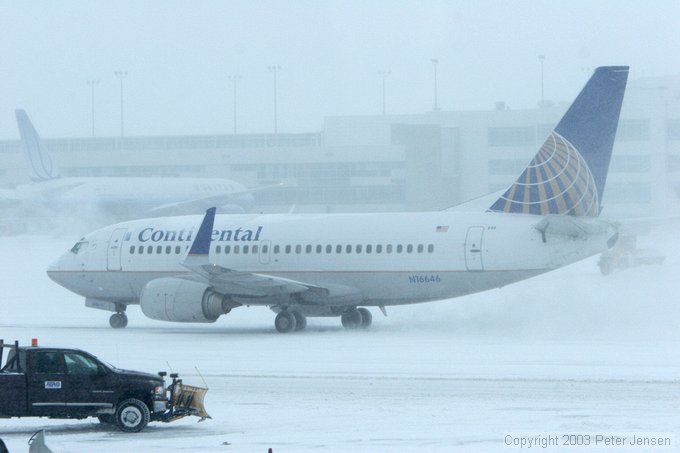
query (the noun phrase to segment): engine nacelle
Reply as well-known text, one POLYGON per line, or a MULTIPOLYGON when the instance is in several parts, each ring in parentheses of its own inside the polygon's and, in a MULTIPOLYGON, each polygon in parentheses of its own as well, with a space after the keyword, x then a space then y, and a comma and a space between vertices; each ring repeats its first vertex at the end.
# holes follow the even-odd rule
POLYGON ((147 317, 158 320, 180 322, 214 322, 220 315, 228 313, 232 308, 241 305, 214 291, 210 286, 203 283, 185 279, 175 278, 160 278, 148 282, 142 290, 140 297, 140 304, 142 311, 147 317))

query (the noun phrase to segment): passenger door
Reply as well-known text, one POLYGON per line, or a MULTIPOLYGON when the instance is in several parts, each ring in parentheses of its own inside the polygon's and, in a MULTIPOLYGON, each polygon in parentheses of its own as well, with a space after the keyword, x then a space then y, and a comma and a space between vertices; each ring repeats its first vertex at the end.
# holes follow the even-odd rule
POLYGON ((465 258, 466 266, 468 271, 483 271, 483 259, 482 246, 484 227, 479 226, 469 227, 466 237, 465 248, 465 258))
POLYGON ((90 357, 77 351, 66 351, 64 355, 69 393, 69 399, 67 403, 67 415, 75 417, 89 415, 101 409, 112 408, 114 404, 115 394, 112 381, 107 370, 90 357))
POLYGON ((109 241, 107 255, 107 270, 112 271, 119 271, 122 269, 121 264, 122 243, 127 229, 123 228, 118 228, 113 231, 109 241))

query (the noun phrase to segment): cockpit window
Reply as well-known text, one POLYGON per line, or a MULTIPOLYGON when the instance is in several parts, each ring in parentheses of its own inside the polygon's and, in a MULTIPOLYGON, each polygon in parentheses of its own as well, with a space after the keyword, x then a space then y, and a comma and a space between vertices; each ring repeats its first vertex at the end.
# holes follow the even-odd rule
POLYGON ((81 239, 81 240, 76 243, 70 250, 71 253, 77 254, 81 251, 85 250, 88 246, 88 242, 81 239))

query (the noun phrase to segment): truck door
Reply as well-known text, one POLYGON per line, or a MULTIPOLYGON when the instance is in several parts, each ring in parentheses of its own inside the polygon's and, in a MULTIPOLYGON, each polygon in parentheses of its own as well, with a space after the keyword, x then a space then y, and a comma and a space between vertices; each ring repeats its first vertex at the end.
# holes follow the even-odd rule
POLYGON ((113 408, 116 397, 109 374, 103 366, 87 355, 74 351, 65 351, 64 356, 66 368, 66 380, 69 391, 69 399, 67 403, 67 414, 72 417, 85 416, 96 412, 101 409, 113 408))
POLYGON ((465 258, 466 266, 468 271, 483 271, 482 243, 483 237, 484 227, 479 226, 469 227, 466 237, 465 248, 465 258))
POLYGON ((66 402, 68 397, 67 390, 64 357, 62 352, 45 350, 31 352, 31 360, 28 369, 28 405, 31 415, 41 415, 57 417, 62 417, 66 415, 66 402))
POLYGON ((107 270, 112 271, 119 271, 122 269, 121 264, 122 243, 127 229, 123 228, 118 228, 113 231, 109 240, 107 256, 107 270))

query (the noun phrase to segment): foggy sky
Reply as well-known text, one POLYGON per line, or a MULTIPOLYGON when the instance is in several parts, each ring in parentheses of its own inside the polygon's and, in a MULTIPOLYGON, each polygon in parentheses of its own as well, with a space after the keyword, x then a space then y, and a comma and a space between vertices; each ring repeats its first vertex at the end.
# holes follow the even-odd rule
POLYGON ((91 100, 87 79, 99 79, 95 94, 96 135, 119 136, 119 82, 112 72, 125 69, 125 135, 232 133, 233 98, 229 74, 240 74, 238 109, 239 133, 264 133, 273 131, 273 77, 266 66, 279 64, 279 132, 310 132, 322 130, 323 116, 381 113, 381 81, 377 71, 391 70, 387 80, 387 113, 419 113, 433 109, 433 58, 439 58, 439 105, 446 110, 492 108, 494 101, 504 101, 512 108, 534 107, 540 96, 540 54, 545 55, 545 97, 554 100, 571 100, 586 81, 594 66, 617 64, 631 65, 631 78, 680 74, 679 1, 451 1, 115 1, 0 1, 0 56, 0 139, 18 139, 13 109, 25 108, 44 137, 90 136, 91 100))

